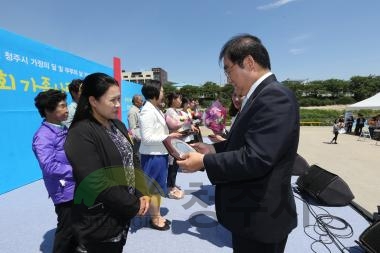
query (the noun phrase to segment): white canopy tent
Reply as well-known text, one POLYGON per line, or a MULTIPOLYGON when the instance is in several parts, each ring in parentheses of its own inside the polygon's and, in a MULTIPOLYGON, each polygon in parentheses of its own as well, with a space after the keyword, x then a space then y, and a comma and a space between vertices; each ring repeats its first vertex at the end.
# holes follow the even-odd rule
POLYGON ((346 111, 350 111, 363 109, 367 109, 380 110, 380 92, 373 96, 361 101, 354 104, 350 105, 346 107, 346 111))

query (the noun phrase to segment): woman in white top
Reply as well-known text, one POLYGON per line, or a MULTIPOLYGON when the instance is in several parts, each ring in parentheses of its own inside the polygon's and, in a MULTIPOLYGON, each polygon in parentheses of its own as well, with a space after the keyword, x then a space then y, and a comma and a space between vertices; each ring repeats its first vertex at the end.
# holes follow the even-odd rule
MULTIPOLYGON (((169 129, 168 128, 163 114, 159 108, 164 96, 162 86, 159 84, 153 83, 151 84, 147 84, 142 87, 142 93, 145 98, 146 102, 140 113, 140 122, 141 144, 139 150, 141 157, 141 165, 143 170, 152 181, 148 183, 152 195, 151 198, 150 209, 151 219, 150 224, 152 228, 159 230, 166 230, 170 229, 170 222, 162 217, 160 213, 160 209, 161 195, 166 195, 167 191, 166 180, 167 180, 168 162, 168 153, 162 142, 166 138, 169 136, 169 129)), ((170 136, 175 137, 179 137, 182 135, 178 133, 172 133, 170 136)))

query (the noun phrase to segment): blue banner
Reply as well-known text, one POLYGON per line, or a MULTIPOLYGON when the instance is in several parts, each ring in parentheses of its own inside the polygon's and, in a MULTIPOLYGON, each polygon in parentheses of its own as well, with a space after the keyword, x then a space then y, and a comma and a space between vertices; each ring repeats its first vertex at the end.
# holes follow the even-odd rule
MULTIPOLYGON (((0 129, 0 159, 1 163, 0 170, 0 194, 37 180, 41 178, 41 172, 31 147, 32 139, 34 134, 41 124, 42 120, 34 105, 34 98, 39 92, 53 88, 68 92, 68 85, 72 79, 82 79, 87 75, 94 72, 102 72, 113 76, 113 69, 63 51, 0 29, 0 116, 1 120, 0 129)), ((122 100, 128 104, 123 104, 123 119, 127 119, 126 113, 130 106, 130 100, 135 93, 141 93, 141 86, 138 84, 122 81, 122 100)), ((68 104, 72 101, 68 93, 68 104)))
POLYGON ((128 120, 128 113, 132 105, 132 99, 135 94, 137 94, 141 95, 141 89, 142 85, 131 82, 126 81, 122 81, 122 100, 121 98, 122 104, 122 120, 125 124, 128 128, 129 127, 128 120))

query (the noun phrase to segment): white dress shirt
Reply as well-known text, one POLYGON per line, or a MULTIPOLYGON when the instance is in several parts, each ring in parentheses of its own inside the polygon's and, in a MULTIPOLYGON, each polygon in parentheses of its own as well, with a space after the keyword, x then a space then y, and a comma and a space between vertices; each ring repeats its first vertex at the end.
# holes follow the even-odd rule
POLYGON ((261 77, 254 83, 253 84, 250 88, 250 89, 247 94, 244 98, 242 102, 242 103, 240 111, 242 111, 246 103, 249 98, 253 93, 255 89, 259 86, 261 82, 269 76, 273 74, 273 73, 269 71, 269 72, 265 74, 261 77))

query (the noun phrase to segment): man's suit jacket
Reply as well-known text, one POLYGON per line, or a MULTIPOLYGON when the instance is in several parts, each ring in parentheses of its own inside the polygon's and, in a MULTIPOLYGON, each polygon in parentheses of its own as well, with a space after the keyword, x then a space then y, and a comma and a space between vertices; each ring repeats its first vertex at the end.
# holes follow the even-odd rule
POLYGON ((293 164, 296 156, 299 138, 299 108, 295 97, 292 92, 277 81, 274 75, 270 75, 260 84, 249 98, 234 122, 226 141, 214 144, 217 154, 207 154, 204 158, 205 169, 211 182, 216 185, 215 201, 216 205, 216 211, 219 222, 232 232, 242 236, 266 243, 273 243, 282 241, 297 224, 297 216, 295 210, 295 203, 290 181, 293 164))

